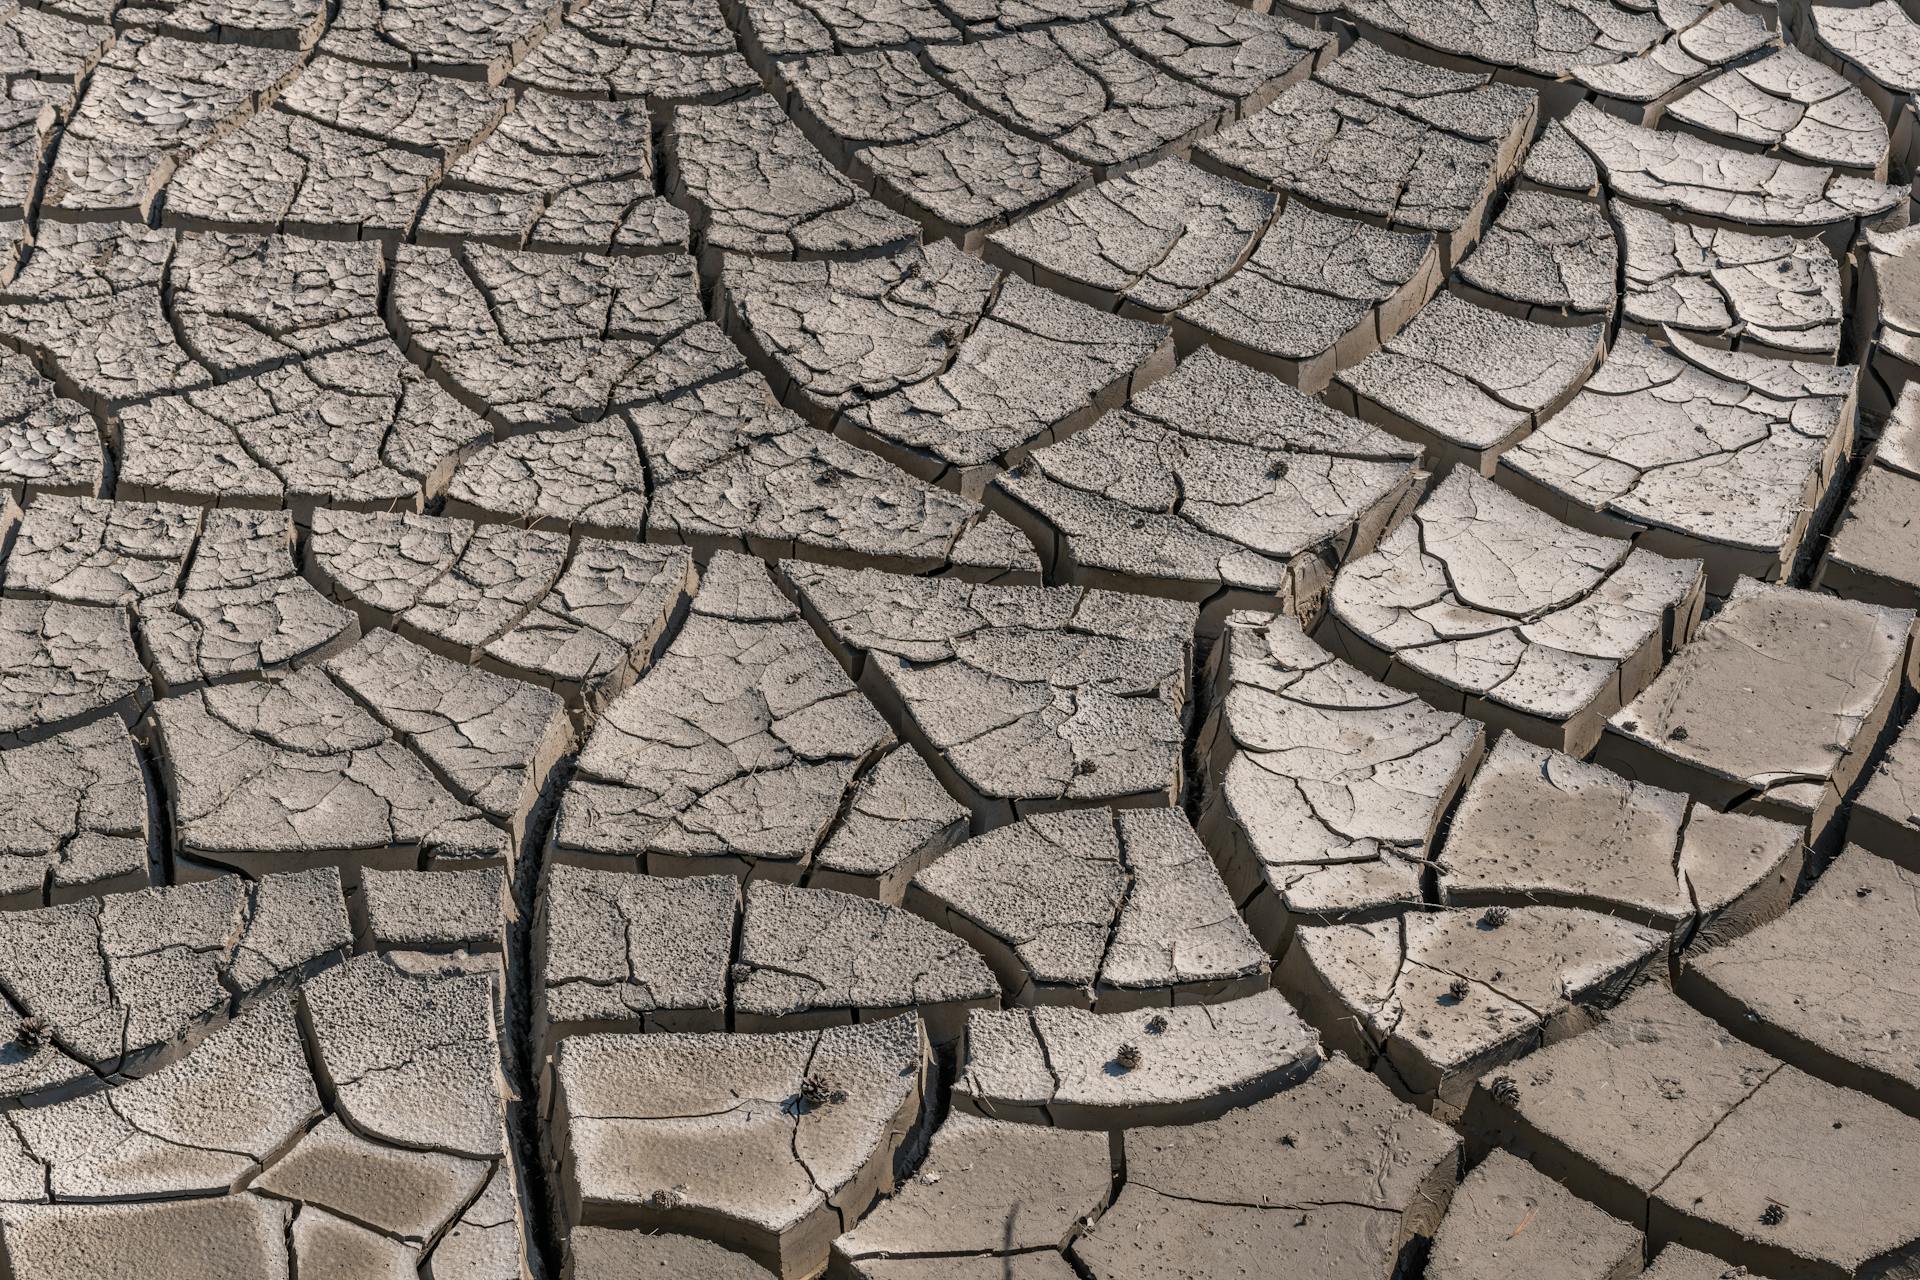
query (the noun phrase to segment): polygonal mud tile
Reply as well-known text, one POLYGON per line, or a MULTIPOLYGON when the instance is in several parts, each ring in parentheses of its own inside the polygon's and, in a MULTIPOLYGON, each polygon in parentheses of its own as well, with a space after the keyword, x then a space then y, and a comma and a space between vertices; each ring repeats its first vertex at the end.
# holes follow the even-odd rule
POLYGON ((574 534, 629 539, 639 538, 644 527, 647 502, 645 470, 633 431, 617 416, 568 429, 549 428, 513 435, 481 447, 459 462, 452 473, 443 510, 449 516, 498 520, 504 518, 532 527, 574 534))
POLYGON ((113 33, 100 26, 76 20, 79 14, 18 7, 0 18, 0 48, 4 48, 8 73, 56 83, 74 83, 80 80, 112 43, 113 33))
POLYGON ((739 367, 740 356, 715 327, 703 323, 694 260, 681 254, 618 256, 538 253, 470 243, 459 250, 403 246, 397 252, 386 311, 412 357, 425 364, 470 406, 507 432, 577 428, 622 407, 657 399, 739 367))
POLYGON ((41 376, 30 357, 0 349, 0 493, 22 502, 31 494, 46 493, 91 496, 103 493, 105 486, 104 451, 100 427, 84 406, 61 396, 53 384, 41 376))
POLYGON ((727 1029, 732 960, 742 892, 740 882, 727 876, 670 877, 637 875, 555 863, 548 869, 534 926, 533 1050, 544 1077, 556 1043, 569 1036, 597 1031, 721 1031, 727 1029))
POLYGON ((1920 873, 1856 847, 1842 852, 1807 893, 1779 919, 1708 954, 1691 958, 1679 974, 1678 989, 1689 1001, 1756 1045, 1830 1082, 1869 1094, 1911 1113, 1920 1111, 1920 1032, 1913 1004, 1899 992, 1918 937, 1912 907, 1920 873))
POLYGON ((1706 561, 1708 592, 1724 597, 1741 575, 1771 580, 1784 579, 1811 550, 1807 540, 1814 517, 1836 483, 1853 438, 1857 369, 1778 360, 1710 348, 1670 333, 1667 346, 1622 331, 1606 361, 1569 405, 1500 457, 1500 483, 1566 523, 1602 535, 1633 538, 1637 547, 1672 556, 1700 557, 1706 561))
POLYGON ((177 589, 201 523, 201 512, 191 506, 38 495, 28 505, 5 561, 5 595, 100 605, 130 605, 142 598, 177 589))
POLYGON ((833 891, 753 881, 743 899, 732 877, 649 877, 556 864, 535 926, 537 1051, 544 1064, 560 1039, 591 1031, 764 1031, 874 1022, 908 1010, 921 1013, 936 1044, 954 1040, 971 1008, 998 1008, 1000 987, 984 961, 967 944, 898 907, 833 891))
POLYGON ((804 55, 906 47, 961 39, 959 27, 931 0, 875 0, 871 3, 850 4, 843 0, 742 0, 735 12, 740 46, 755 65, 767 73, 776 60, 804 55))
POLYGON ((352 648, 327 662, 325 671, 366 710, 423 759, 461 800, 482 810, 506 828, 518 846, 555 763, 573 744, 562 699, 553 693, 495 673, 463 666, 386 630, 374 630, 352 648))
POLYGON ((1121 175, 1036 212, 990 237, 984 249, 988 260, 1027 279, 1100 308, 1164 322, 1172 312, 1200 297, 1238 269, 1272 218, 1277 198, 1173 158, 1139 171, 1121 175))
MULTIPOLYGON (((118 7, 113 17, 126 27, 139 28, 210 43, 247 44, 272 48, 306 49, 318 39, 330 17, 327 7, 316 0, 252 0, 242 5, 226 0, 184 0, 178 3, 143 4, 118 7)), ((83 12, 89 5, 83 0, 81 4, 65 6, 72 13, 83 12)))
POLYGON ((694 578, 692 556, 684 549, 584 537, 569 555, 566 533, 405 514, 323 513, 317 512, 308 551, 308 572, 369 621, 390 624, 404 635, 451 658, 550 687, 578 714, 603 707, 643 670, 683 605, 694 578))
POLYGON ((535 41, 558 23, 562 7, 547 0, 506 0, 476 12, 441 0, 344 0, 318 43, 320 52, 388 68, 430 71, 444 76, 497 83, 535 41))
MULTIPOLYGON (((83 224, 49 220, 35 232, 31 255, 10 281, 0 285, 0 330, 10 345, 35 357, 60 394, 99 411, 155 395, 206 386, 211 382, 205 370, 181 347, 165 313, 160 287, 176 243, 175 232, 122 224, 83 224)), ((36 389, 24 394, 35 418, 53 411, 57 421, 74 422, 55 401, 50 407, 36 389)))
POLYGON ((1863 93, 1890 125, 1895 163, 1910 175, 1920 141, 1920 52, 1920 20, 1895 0, 1877 0, 1865 5, 1810 5, 1800 35, 1807 50, 1842 71, 1863 93))
POLYGON ((1866 364, 1872 376, 1863 381, 1862 407, 1878 415, 1889 411, 1908 385, 1920 380, 1920 229, 1909 228, 1884 234, 1870 232, 1864 235, 1850 331, 1861 350, 1872 349, 1866 364))
POLYGON ((1890 142, 1886 122, 1866 95, 1838 73, 1796 49, 1788 47, 1747 65, 1731 68, 1668 106, 1665 117, 1669 127, 1680 126, 1761 150, 1885 179, 1890 142))
POLYGON ((1920 1125, 1872 1098, 1832 1087, 1787 1066, 1763 1083, 1743 1106, 1737 1107, 1656 1191, 1649 1224, 1650 1236, 1702 1243, 1713 1251, 1777 1273, 1794 1267, 1821 1277, 1862 1275, 1911 1265, 1919 1250, 1909 1196, 1859 1195, 1858 1177, 1874 1188, 1897 1185, 1920 1138, 1920 1125))
POLYGON ((1465 717, 1437 710, 1413 695, 1381 685, 1308 640, 1295 620, 1244 613, 1231 617, 1209 662, 1214 709, 1198 740, 1206 781, 1198 827, 1255 934, 1273 955, 1282 954, 1295 921, 1365 917, 1421 898, 1422 867, 1433 859, 1437 828, 1484 749, 1484 729, 1465 717))
POLYGON ((1920 607, 1920 529, 1914 504, 1920 500, 1920 382, 1909 384, 1885 424, 1866 465, 1859 472, 1838 523, 1829 536, 1811 583, 1816 589, 1875 604, 1912 609, 1920 607))
POLYGON ((968 1020, 965 1060, 954 1086, 954 1106, 995 1118, 1076 1128, 1106 1128, 1183 1124, 1211 1118, 1296 1085, 1320 1064, 1319 1040, 1278 992, 1268 990, 1224 1003, 1107 1014, 1047 1006, 972 1014, 968 1020))
POLYGON ((1698 1248, 1761 1272, 1831 1280, 1873 1274, 1895 1275, 1920 1252, 1905 1172, 1920 1136, 1919 1122, 1866 1095, 1825 1084, 1741 1042, 1658 984, 1651 984, 1586 1035, 1548 1048, 1511 1072, 1492 1073, 1476 1088, 1468 1125, 1477 1138, 1506 1145, 1582 1198, 1630 1221, 1647 1221, 1650 1238, 1698 1248))
POLYGON ((1584 102, 1565 119, 1570 134, 1592 154, 1614 194, 1650 207, 1673 210, 1683 215, 1821 235, 1836 253, 1845 252, 1859 227, 1885 217, 1904 201, 1907 191, 1821 165, 1807 165, 1739 151, 1675 131, 1647 129, 1621 120, 1584 102))
POLYGON ((451 157, 465 148, 475 136, 487 132, 503 114, 509 95, 461 79, 413 74, 391 67, 373 67, 355 60, 322 56, 316 58, 276 103, 278 108, 340 130, 385 137, 394 144, 451 157))
POLYGON ((1312 30, 1282 16, 1245 8, 1225 0, 1155 0, 1146 4, 1122 8, 1104 17, 1105 26, 1126 48, 1153 65, 1231 103, 1230 119, 1257 111, 1338 53, 1338 40, 1329 33, 1312 30))
POLYGON ((1337 88, 1393 106, 1413 118, 1465 138, 1497 145, 1503 165, 1515 161, 1525 130, 1515 131, 1522 115, 1530 126, 1538 96, 1533 90, 1516 83, 1517 77, 1494 77, 1481 74, 1462 74, 1393 52, 1390 42, 1377 43, 1362 40, 1331 64, 1319 78, 1337 88))
POLYGON ((305 524, 317 504, 363 509, 420 508, 439 492, 458 453, 487 438, 486 424, 405 361, 386 339, 365 347, 329 353, 238 382, 127 407, 117 415, 122 468, 116 491, 122 495, 214 505, 289 506, 305 524))
POLYGON ((1620 202, 1611 208, 1626 253, 1622 315, 1631 326, 1657 336, 1666 325, 1704 343, 1755 353, 1831 361, 1841 343, 1843 314, 1841 272, 1831 251, 1819 239, 1749 235, 1729 229, 1695 226, 1620 202))
POLYGON ((1107 1142, 1102 1136, 1007 1123, 956 1112, 933 1135, 924 1161, 899 1190, 833 1243, 834 1263, 858 1276, 886 1276, 885 1261, 916 1258, 961 1260, 992 1259, 1010 1266, 1015 1256, 1060 1250, 1107 1206, 1114 1179, 1107 1142))
POLYGON ((360 623, 352 612, 329 600, 300 575, 293 560, 295 533, 289 513, 218 509, 207 512, 179 588, 142 597, 134 607, 142 647, 162 692, 174 692, 237 679, 249 679, 322 659, 342 650, 359 638, 360 623))
POLYGON ((41 199, 51 215, 69 220, 152 219, 160 192, 181 161, 238 126, 280 92, 301 72, 301 59, 292 51, 209 44, 134 31, 117 40, 90 74, 86 90, 65 128, 41 199))
POLYGON ((506 942, 503 935, 515 911, 504 873, 499 867, 461 872, 367 870, 361 873, 359 891, 349 906, 355 920, 356 940, 365 947, 396 955, 456 956, 460 953, 499 953, 506 942))
POLYGON ((1435 471, 1460 465, 1490 475, 1499 456, 1575 397, 1604 352, 1605 324, 1547 325, 1477 305, 1451 292, 1441 292, 1379 350, 1337 375, 1328 397, 1332 404, 1422 446, 1435 471))
POLYGON ((187 159, 168 185, 164 219, 173 226, 314 234, 394 241, 410 231, 422 201, 450 163, 496 123, 508 106, 506 95, 477 84, 323 56, 312 61, 271 105, 187 159))
POLYGON ((135 649, 128 612, 124 608, 86 606, 46 600, 0 599, 0 743, 15 744, 42 738, 112 715, 131 726, 151 699, 151 680, 135 649))
POLYGON ((1038 581, 1039 557, 1019 531, 978 503, 909 475, 885 459, 805 424, 799 416, 776 403, 758 372, 693 388, 686 394, 627 411, 653 486, 647 517, 650 535, 657 540, 689 544, 705 555, 721 549, 747 551, 771 560, 795 556, 844 563, 876 563, 911 572, 945 572, 983 580, 1038 581))
MULTIPOLYGON (((1498 68, 1518 82, 1552 85, 1578 69, 1612 62, 1634 55, 1658 40, 1668 28, 1655 11, 1619 4, 1585 6, 1565 0, 1547 0, 1523 8, 1460 8, 1433 0, 1350 0, 1342 7, 1372 37, 1441 54, 1498 68)), ((1322 0, 1290 0, 1286 7, 1314 12, 1329 7, 1322 0)))
POLYGON ((1284 206, 1241 269, 1178 311, 1174 324, 1183 349, 1205 344, 1310 392, 1322 389, 1337 369, 1352 365, 1403 326, 1430 297, 1442 278, 1433 235, 1388 230, 1316 210, 1297 200, 1284 206))
POLYGON ((654 166, 649 115, 641 102, 605 102, 529 90, 522 93, 499 126, 450 166, 445 184, 430 192, 413 233, 417 243, 454 247, 474 241, 553 252, 642 253, 685 250, 689 233, 687 215, 653 193, 654 166))
POLYGON ((1045 809, 1108 803, 1169 804, 1182 794, 1181 719, 1185 710, 1197 609, 1192 605, 1076 588, 1001 587, 786 562, 781 571, 797 590, 807 614, 879 706, 895 711, 904 734, 922 748, 937 777, 988 826, 1045 809))
POLYGON ((770 881, 748 884, 735 964, 730 973, 734 1029, 743 1031, 878 1020, 899 1012, 918 1011, 934 1044, 947 1043, 958 1036, 969 1009, 998 1007, 1002 991, 990 968, 971 946, 902 908, 830 890, 793 888, 770 881))
POLYGON ((1091 1233, 1073 1244, 1072 1253, 1096 1280, 1115 1280, 1147 1274, 1174 1280, 1197 1280, 1234 1273, 1311 1274, 1331 1280, 1376 1280, 1393 1274, 1440 1222, 1457 1176, 1461 1141, 1442 1125, 1397 1101, 1380 1084, 1346 1061, 1334 1057, 1302 1084, 1267 1100, 1194 1125, 1130 1130, 1124 1138, 1127 1184, 1091 1233))
POLYGON ((735 49, 735 41, 716 0, 687 0, 667 6, 636 4, 631 0, 590 0, 567 8, 563 23, 512 68, 508 84, 587 98, 644 99, 656 118, 665 118, 677 104, 724 100, 760 87, 757 76, 735 49))
POLYGON ((1598 740, 1604 719, 1644 689, 1669 655, 1692 635, 1704 598, 1701 562, 1667 559, 1623 541, 1582 533, 1533 508, 1474 472, 1458 467, 1374 552, 1343 567, 1333 584, 1326 630, 1327 641, 1355 664, 1389 683, 1411 689, 1446 710, 1458 710, 1561 750, 1583 755, 1598 740))
POLYGON ((729 260, 720 285, 729 332, 758 356, 784 401, 854 442, 874 449, 917 475, 976 498, 994 473, 1034 448, 1071 433, 1172 367, 1172 343, 1165 326, 1107 315, 964 257, 945 243, 882 257, 848 262, 729 260))
POLYGON ((328 1084, 334 1110, 362 1137, 404 1148, 427 1149, 472 1160, 501 1157, 505 1142, 500 1084, 503 1052, 491 977, 474 975, 421 975, 404 972, 379 955, 362 954, 302 984, 301 998, 314 1043, 316 1067, 328 1084))
POLYGON ((1531 1166, 1507 1152, 1495 1150, 1471 1172, 1456 1191, 1433 1242, 1426 1273, 1435 1280, 1492 1280, 1523 1275, 1541 1280, 1624 1280, 1641 1275, 1644 1241, 1641 1231, 1582 1201, 1531 1166))
POLYGON ((569 1232, 566 1242, 566 1262, 561 1271, 562 1280, 653 1280, 662 1275, 700 1276, 705 1280, 772 1280, 773 1274, 746 1256, 710 1242, 691 1237, 658 1232, 582 1227, 569 1232))
POLYGON ((1182 149, 1218 126, 1227 113, 1226 101, 1171 75, 1131 53, 1101 24, 1075 23, 926 47, 925 58, 938 77, 978 111, 1017 131, 1040 138, 1102 178, 1182 149))
POLYGON ((920 237, 915 223, 873 200, 827 162, 771 98, 761 95, 715 106, 690 106, 677 113, 666 142, 669 159, 669 191, 693 212, 693 228, 700 236, 706 268, 717 271, 726 252, 788 258, 848 255, 895 249, 920 237))
POLYGON ((105 716, 70 731, 21 746, 0 750, 0 793, 10 798, 0 813, 0 910, 64 903, 86 895, 134 890, 148 885, 152 852, 146 785, 142 767, 124 723, 105 716))
POLYGON ((926 1041, 916 1018, 902 1017, 875 1024, 753 1036, 680 1034, 580 1036, 563 1043, 555 1069, 558 1084, 548 1134, 562 1219, 572 1226, 621 1226, 682 1230, 719 1240, 788 1276, 812 1275, 825 1264, 833 1238, 894 1183, 893 1157, 917 1123, 929 1061, 926 1041))
POLYGON ((968 810, 943 789, 913 747, 903 745, 887 750, 867 772, 849 798, 841 818, 815 856, 808 884, 899 904, 913 876, 968 835, 968 810))
POLYGON ((218 685, 166 699, 155 708, 156 750, 173 810, 173 849, 183 865, 238 869, 254 877, 267 870, 314 865, 339 866, 351 881, 360 867, 399 869, 495 865, 517 852, 511 834, 452 793, 421 758, 316 668, 307 668, 284 679, 218 685))
POLYGON ((788 94, 787 108, 825 157, 893 207, 920 222, 932 238, 951 239, 966 249, 978 249, 988 233, 1089 183, 1093 171, 1052 147, 980 115, 931 75, 908 50, 875 49, 801 57, 781 64, 774 72, 788 94))
POLYGON ((3 1199, 133 1200, 222 1195, 254 1178, 324 1113, 309 1067, 293 1002, 284 992, 265 995, 232 1021, 208 1034, 186 1057, 119 1086, 43 1106, 22 1108, 0 1165, 9 1172, 39 1168, 45 1180, 27 1196, 11 1186, 0 1193, 3 1199))
POLYGON ((1438 865, 1438 898, 1446 906, 1489 908, 1489 919, 1520 905, 1559 905, 1616 915, 1671 933, 1674 950, 1714 946, 1768 921, 1785 909, 1806 862, 1799 827, 1748 815, 1720 813, 1678 794, 1619 777, 1605 768, 1526 743, 1510 734, 1501 738, 1468 788, 1453 816, 1438 865))
POLYGON ((798 879, 867 762, 894 741, 891 730, 773 584, 761 563, 726 552, 713 558, 684 625, 647 674, 606 708, 585 744, 552 831, 550 853, 561 860, 689 874, 712 870, 798 879))
POLYGON ((1460 73, 1404 59, 1364 41, 1245 120, 1196 145, 1194 154, 1207 166, 1375 223, 1436 233, 1442 267, 1454 265, 1474 241, 1491 195, 1512 173, 1535 118, 1538 97, 1533 91, 1491 82, 1489 75, 1460 73))
POLYGON ((1611 114, 1642 126, 1663 122, 1671 104, 1718 69, 1752 59, 1779 37, 1760 14, 1733 4, 1710 6, 1669 6, 1662 16, 1678 28, 1639 56, 1578 68, 1572 78, 1591 93, 1590 100, 1611 114))
POLYGON ((731 259, 721 286, 731 331, 752 343, 779 368, 772 376, 774 388, 786 402, 825 425, 839 412, 929 379, 954 361, 962 344, 995 299, 1001 273, 946 245, 938 243, 865 261, 771 264, 742 257, 731 259), (804 320, 831 310, 834 323, 811 333, 804 320))
MULTIPOLYGON (((435 1236, 486 1183, 488 1165, 437 1151, 399 1149, 365 1138, 334 1115, 310 1130, 257 1182, 261 1192, 304 1203, 302 1220, 316 1207, 328 1218, 361 1223, 410 1252, 435 1236)), ((309 1235, 303 1240, 297 1223, 293 1242, 296 1254, 308 1250, 331 1252, 329 1242, 309 1235)))
POLYGON ((218 232, 178 236, 165 276, 165 304, 183 345, 222 382, 237 381, 283 366, 349 349, 363 352, 363 359, 399 360, 379 311, 384 262, 379 244, 218 232))
POLYGON ((1529 906, 1492 914, 1466 909, 1407 912, 1374 922, 1300 926, 1279 971, 1279 985, 1335 1048, 1370 1066, 1400 1094, 1448 1119, 1461 1115, 1477 1075, 1586 1030, 1664 960, 1669 938, 1660 931, 1592 912, 1551 906, 1529 906))
POLYGON ((1757 814, 1805 827, 1813 850, 1824 854, 1837 837, 1836 810, 1865 766, 1908 677, 1913 614, 1741 579, 1725 607, 1708 620, 1644 692, 1612 716, 1594 758, 1628 777, 1680 790, 1719 810, 1757 814))
POLYGON ((1525 319, 1546 323, 1577 323, 1615 310, 1619 246, 1603 212, 1588 201, 1537 191, 1514 192, 1476 247, 1461 264, 1454 291, 1525 319))
POLYGON ((305 556, 307 574, 360 616, 366 629, 389 625, 427 641, 456 645, 453 656, 466 661, 474 645, 507 630, 547 592, 563 572, 568 543, 565 534, 407 513, 358 513, 318 510, 305 556))
POLYGON ((1529 148, 1513 184, 1516 191, 1537 190, 1591 200, 1600 196, 1600 172, 1592 157, 1573 137, 1559 119, 1551 119, 1543 126, 1529 148))
POLYGON ((108 896, 40 909, 0 914, 0 977, 18 1014, 7 1012, 18 1042, 7 1051, 4 1090, 11 1096, 34 1093, 54 1063, 81 1064, 105 1075, 147 1070, 182 1055, 239 1002, 255 992, 314 971, 343 954, 352 940, 339 878, 330 868, 247 881, 234 877, 108 896), (18 1019, 38 1018, 36 1036, 18 1037, 18 1019))
POLYGON ((531 1215, 526 1206, 526 1194, 520 1180, 520 1166, 514 1161, 499 1162, 482 1192, 442 1236, 429 1261, 430 1270, 441 1274, 510 1276, 528 1266, 531 1215))
POLYGON ((1237 608, 1275 607, 1311 618, 1317 614, 1334 569, 1351 557, 1366 554, 1405 511, 1416 487, 1418 448, 1336 411, 1266 375, 1204 350, 1191 356, 1173 373, 1069 440, 1034 451, 1022 466, 998 478, 988 496, 1044 549, 1055 581, 1201 600, 1201 629, 1217 633, 1225 614, 1237 608))
POLYGON ((116 416, 121 460, 117 494, 209 505, 216 503, 292 509, 305 525, 318 505, 370 510, 423 507, 439 493, 456 456, 489 435, 485 423, 404 360, 392 343, 383 337, 362 347, 334 351, 237 382, 131 405, 116 416))
POLYGON ((457 456, 487 438, 487 425, 409 363, 392 340, 378 311, 383 264, 378 245, 315 241, 285 236, 212 234, 183 237, 168 270, 168 312, 184 345, 224 384, 124 407, 113 420, 121 460, 116 491, 122 497, 170 498, 205 505, 289 506, 304 525, 316 504, 371 509, 420 508, 440 493, 457 456))
POLYGON ((442 160, 327 126, 290 111, 261 111, 248 124, 186 163, 167 194, 167 225, 238 230, 282 230, 315 236, 330 234, 396 240, 416 221, 421 202, 442 170, 442 160))
POLYGON ((993 301, 1000 278, 996 271, 942 243, 866 261, 768 264, 741 257, 731 260, 718 288, 725 301, 729 330, 778 366, 769 376, 782 400, 824 426, 842 411, 928 380, 953 363, 963 343, 993 301), (834 321, 813 332, 805 320, 830 312, 834 321))
POLYGON ((1016 1003, 1065 1005, 1109 1011, 1223 1000, 1252 994, 1268 984, 1268 960, 1240 919, 1206 852, 1182 815, 1170 810, 1084 810, 1038 815, 959 845, 912 879, 907 905, 979 947, 1016 1003))
POLYGON ((261 1180, 278 1197, 295 1198, 298 1214, 289 1238, 299 1273, 403 1277, 407 1274, 505 1276, 527 1273, 530 1263, 524 1208, 514 1160, 477 1161, 437 1151, 404 1149, 354 1135, 336 1116, 316 1127, 261 1180))

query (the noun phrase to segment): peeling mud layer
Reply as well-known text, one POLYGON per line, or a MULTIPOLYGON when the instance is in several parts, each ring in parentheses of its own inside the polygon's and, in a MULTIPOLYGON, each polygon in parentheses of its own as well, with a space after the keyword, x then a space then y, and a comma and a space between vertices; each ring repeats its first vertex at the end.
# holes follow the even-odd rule
POLYGON ((1920 925, 1920 204, 1920 0, 0 0, 0 1277, 33 1280, 1907 1280, 1920 1275, 1920 925))

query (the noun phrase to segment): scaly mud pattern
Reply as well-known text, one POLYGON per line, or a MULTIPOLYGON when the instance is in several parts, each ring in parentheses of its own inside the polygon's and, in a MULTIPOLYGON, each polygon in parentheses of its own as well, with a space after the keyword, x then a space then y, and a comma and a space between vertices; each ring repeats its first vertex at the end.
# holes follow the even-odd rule
POLYGON ((1720 1280, 1897 1280, 1920 1271, 1920 1034, 1911 960, 1920 936, 1920 226, 1920 0, 0 0, 0 1274, 12 1280, 1720 1280))

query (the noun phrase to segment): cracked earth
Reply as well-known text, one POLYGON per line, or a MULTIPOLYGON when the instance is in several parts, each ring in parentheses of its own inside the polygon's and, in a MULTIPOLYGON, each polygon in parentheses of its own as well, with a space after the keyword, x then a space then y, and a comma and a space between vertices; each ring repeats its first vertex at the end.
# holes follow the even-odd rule
POLYGON ((14 1280, 1904 1280, 1920 1266, 1920 202, 1920 0, 0 0, 0 1276, 14 1280))

